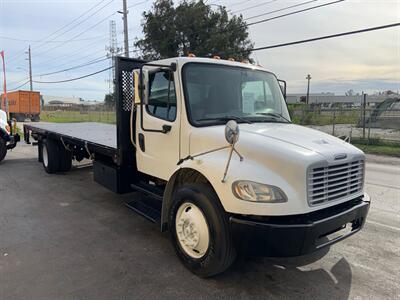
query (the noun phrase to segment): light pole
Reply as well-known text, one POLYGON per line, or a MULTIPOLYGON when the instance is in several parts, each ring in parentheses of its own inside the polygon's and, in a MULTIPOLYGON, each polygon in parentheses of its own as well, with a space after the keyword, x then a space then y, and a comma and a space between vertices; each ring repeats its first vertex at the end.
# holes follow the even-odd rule
POLYGON ((128 15, 127 4, 127 0, 123 0, 123 11, 119 11, 117 12, 123 15, 123 19, 124 37, 124 47, 125 57, 129 57, 129 48, 128 29, 128 21, 127 17, 128 15))
POLYGON ((310 84, 311 76, 309 73, 306 78, 308 80, 307 87, 307 92, 306 101, 306 105, 310 104, 309 103, 309 92, 310 84))

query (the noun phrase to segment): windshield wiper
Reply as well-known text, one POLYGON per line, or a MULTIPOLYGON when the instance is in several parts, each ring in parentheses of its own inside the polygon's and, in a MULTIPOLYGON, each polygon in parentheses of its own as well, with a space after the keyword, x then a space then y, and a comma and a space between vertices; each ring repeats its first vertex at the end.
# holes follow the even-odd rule
POLYGON ((270 112, 266 112, 268 113, 255 113, 258 115, 269 116, 278 117, 284 120, 288 123, 292 123, 292 122, 280 114, 278 113, 270 112))
POLYGON ((236 116, 224 116, 220 117, 204 118, 196 120, 197 121, 210 121, 214 120, 219 121, 227 121, 232 120, 244 122, 250 124, 252 124, 252 122, 244 118, 236 116))

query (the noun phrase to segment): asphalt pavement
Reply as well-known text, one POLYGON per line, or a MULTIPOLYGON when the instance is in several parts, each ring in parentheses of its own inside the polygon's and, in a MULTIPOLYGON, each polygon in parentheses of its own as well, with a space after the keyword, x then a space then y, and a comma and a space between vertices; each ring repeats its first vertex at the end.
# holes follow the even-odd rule
POLYGON ((185 269, 178 260, 170 243, 168 233, 159 233, 159 228, 123 205, 123 200, 142 196, 137 193, 121 196, 116 195, 93 182, 91 166, 81 164, 66 174, 48 175, 37 161, 36 148, 22 143, 0 163, 0 299, 227 299, 400 299, 400 159, 367 156, 366 191, 371 195, 372 203, 367 223, 361 232, 327 249, 309 256, 289 259, 254 258, 240 258, 228 272, 210 279, 200 279, 185 269))

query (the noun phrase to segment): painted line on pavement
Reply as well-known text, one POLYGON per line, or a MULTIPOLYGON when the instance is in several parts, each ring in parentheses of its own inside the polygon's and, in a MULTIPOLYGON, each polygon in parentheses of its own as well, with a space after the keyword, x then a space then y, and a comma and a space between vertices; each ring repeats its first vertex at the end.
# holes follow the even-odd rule
POLYGON ((367 220, 366 223, 368 223, 376 225, 390 229, 396 231, 400 231, 400 228, 398 227, 396 227, 388 225, 373 221, 367 220))
POLYGON ((366 184, 374 185, 384 187, 393 189, 400 190, 400 188, 398 187, 388 185, 375 183, 370 182, 366 182, 366 184))

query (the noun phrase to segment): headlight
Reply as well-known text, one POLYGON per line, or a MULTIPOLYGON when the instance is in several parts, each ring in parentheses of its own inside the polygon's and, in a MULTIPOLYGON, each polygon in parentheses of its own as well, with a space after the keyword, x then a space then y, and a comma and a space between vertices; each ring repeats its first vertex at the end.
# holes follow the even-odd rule
POLYGON ((260 202, 276 203, 280 203, 287 202, 287 198, 283 191, 279 188, 275 186, 248 181, 235 181, 232 185, 232 189, 235 196, 242 200, 260 202))

